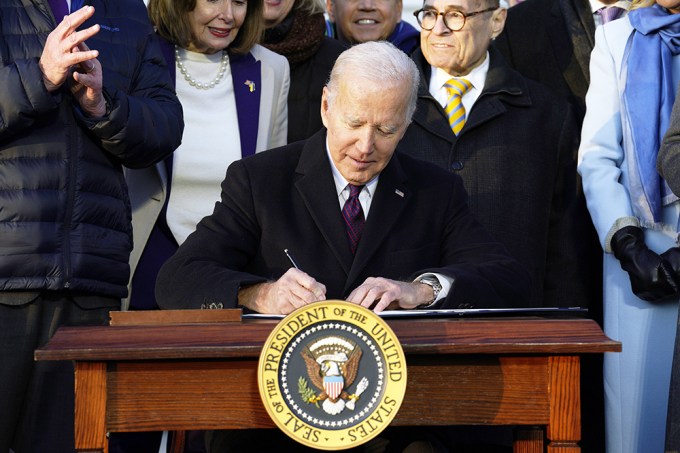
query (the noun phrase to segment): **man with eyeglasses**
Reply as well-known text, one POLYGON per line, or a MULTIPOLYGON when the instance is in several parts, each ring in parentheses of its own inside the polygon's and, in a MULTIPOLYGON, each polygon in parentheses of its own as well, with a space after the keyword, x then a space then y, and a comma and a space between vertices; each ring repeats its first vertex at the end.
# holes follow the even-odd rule
POLYGON ((326 8, 329 19, 326 23, 326 35, 352 45, 364 42, 385 40, 390 42, 409 55, 418 47, 419 39, 419 33, 413 26, 406 22, 401 20, 403 7, 402 0, 326 0, 326 8))
MULTIPOLYGON (((529 271, 532 277, 532 296, 521 303, 527 306, 585 306, 595 310, 601 306, 601 292, 596 291, 600 283, 601 259, 591 259, 594 249, 591 242, 582 239, 595 233, 583 197, 579 192, 575 159, 578 146, 579 130, 572 108, 567 101, 509 67, 492 42, 504 29, 506 10, 499 7, 499 0, 425 0, 422 8, 414 13, 421 26, 421 47, 411 55, 422 74, 416 113, 397 150, 428 161, 461 176, 468 192, 470 207, 479 220, 529 271), (470 84, 458 107, 450 94, 465 85, 470 84)), ((593 387, 602 380, 595 375, 587 386, 593 387)), ((494 433, 475 433, 485 441, 494 433)), ((595 413, 602 408, 597 404, 589 407, 595 413)))
POLYGON ((579 240, 584 221, 592 227, 583 199, 577 197, 576 151, 579 132, 570 106, 543 87, 512 70, 491 43, 503 30, 507 12, 496 0, 426 0, 422 8, 414 13, 421 27, 421 46, 412 56, 422 74, 416 113, 398 148, 399 151, 434 163, 461 176, 469 193, 471 209, 481 221, 531 273, 533 279, 531 298, 521 302, 527 306, 572 306, 588 304, 591 264, 585 261, 586 254, 579 240))

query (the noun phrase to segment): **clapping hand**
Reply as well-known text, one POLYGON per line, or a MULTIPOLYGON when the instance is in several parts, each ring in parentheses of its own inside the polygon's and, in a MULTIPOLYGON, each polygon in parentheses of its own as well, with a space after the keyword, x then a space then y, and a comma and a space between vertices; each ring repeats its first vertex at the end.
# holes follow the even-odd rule
MULTIPOLYGON (((75 82, 70 85, 70 89, 74 97, 86 114, 92 117, 101 117, 105 115, 106 111, 106 102, 102 92, 103 84, 101 64, 96 58, 91 60, 80 63, 77 69, 73 74, 75 82)), ((84 42, 78 45, 79 52, 87 52, 90 50, 84 42)))
POLYGON ((106 105, 102 90, 102 73, 101 66, 97 58, 99 54, 97 50, 90 50, 84 42, 100 31, 99 24, 80 31, 76 29, 94 14, 94 8, 90 5, 84 7, 65 17, 49 35, 46 41, 39 63, 42 72, 44 84, 48 91, 53 92, 60 88, 71 76, 73 81, 69 83, 70 90, 85 113, 91 116, 104 116, 106 109, 106 105))

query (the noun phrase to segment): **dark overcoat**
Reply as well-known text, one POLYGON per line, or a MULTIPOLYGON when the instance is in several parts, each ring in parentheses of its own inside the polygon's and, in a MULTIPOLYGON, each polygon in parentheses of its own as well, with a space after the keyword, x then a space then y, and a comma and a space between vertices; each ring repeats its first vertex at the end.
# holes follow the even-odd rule
POLYGON ((597 297, 589 286, 599 284, 599 274, 592 275, 600 266, 600 261, 590 262, 591 246, 582 239, 592 229, 592 225, 578 186, 576 167, 576 155, 579 132, 571 107, 544 87, 524 77, 509 67, 497 50, 491 48, 488 75, 482 92, 468 114, 467 122, 457 138, 451 131, 443 109, 427 90, 431 68, 419 49, 412 55, 422 74, 416 112, 412 122, 398 147, 399 152, 431 162, 460 176, 469 195, 470 209, 481 222, 530 272, 532 280, 531 298, 523 302, 527 306, 574 306, 592 303, 592 298, 597 297))

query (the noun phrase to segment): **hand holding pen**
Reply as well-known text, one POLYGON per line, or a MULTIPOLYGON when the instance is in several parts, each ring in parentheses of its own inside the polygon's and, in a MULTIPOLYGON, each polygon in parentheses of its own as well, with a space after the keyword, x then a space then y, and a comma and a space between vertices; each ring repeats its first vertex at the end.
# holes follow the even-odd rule
POLYGON ((300 269, 290 250, 284 248, 284 253, 292 265, 277 281, 269 284, 270 286, 267 290, 267 298, 276 308, 281 313, 287 314, 295 309, 316 301, 325 300, 326 296, 326 287, 300 269))
POLYGON ((310 303, 326 299, 326 287, 304 272, 299 269, 289 250, 285 248, 284 253, 293 266, 289 269, 276 281, 254 285, 243 290, 239 291, 239 303, 259 313, 270 314, 287 314, 298 308, 310 303))

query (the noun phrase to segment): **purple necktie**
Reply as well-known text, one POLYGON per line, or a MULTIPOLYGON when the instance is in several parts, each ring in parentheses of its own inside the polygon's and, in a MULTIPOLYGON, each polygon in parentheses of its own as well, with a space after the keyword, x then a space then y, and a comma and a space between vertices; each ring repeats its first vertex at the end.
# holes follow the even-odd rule
POLYGON ((66 0, 48 0, 49 4, 51 8, 56 22, 59 23, 63 20, 64 16, 69 15, 69 10, 68 5, 66 0))
POLYGON ((603 25, 609 22, 619 18, 624 11, 625 10, 616 6, 610 6, 608 7, 603 7, 596 12, 601 16, 603 25))
POLYGON ((343 218, 345 222, 346 229, 352 253, 355 253, 357 245, 360 239, 365 222, 364 214, 359 199, 359 195, 364 186, 357 186, 349 184, 350 194, 343 207, 342 212, 343 218))

